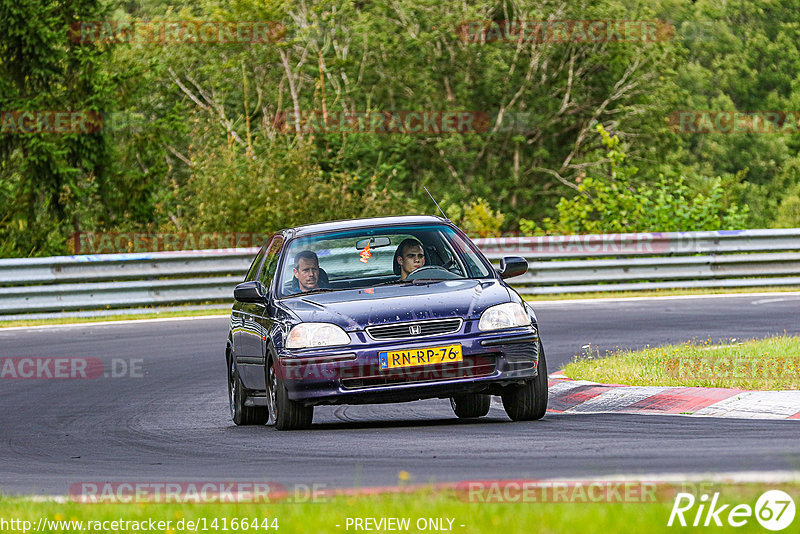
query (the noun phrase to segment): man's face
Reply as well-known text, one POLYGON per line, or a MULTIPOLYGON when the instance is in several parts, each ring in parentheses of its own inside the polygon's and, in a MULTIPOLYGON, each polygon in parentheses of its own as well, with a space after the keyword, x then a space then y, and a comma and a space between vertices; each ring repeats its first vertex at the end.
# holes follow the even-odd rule
POLYGON ((317 261, 304 258, 299 259, 298 267, 294 268, 294 275, 298 279, 300 291, 305 292, 317 288, 319 273, 319 266, 317 261))
POLYGON ((410 273, 425 264, 425 256, 422 247, 415 245, 417 246, 406 247, 402 255, 397 257, 401 272, 401 279, 405 279, 410 273))

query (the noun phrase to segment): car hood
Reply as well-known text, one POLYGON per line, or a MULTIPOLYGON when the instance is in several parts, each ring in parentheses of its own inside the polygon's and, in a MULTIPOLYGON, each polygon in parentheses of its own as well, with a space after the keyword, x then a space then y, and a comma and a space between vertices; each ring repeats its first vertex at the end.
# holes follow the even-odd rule
POLYGON ((320 293, 283 299, 280 305, 295 315, 303 322, 329 322, 334 323, 349 331, 362 329, 368 326, 408 321, 459 317, 466 320, 477 319, 487 307, 510 301, 510 292, 497 280, 469 280, 443 280, 428 284, 414 285, 410 284, 382 286, 371 288, 320 293))

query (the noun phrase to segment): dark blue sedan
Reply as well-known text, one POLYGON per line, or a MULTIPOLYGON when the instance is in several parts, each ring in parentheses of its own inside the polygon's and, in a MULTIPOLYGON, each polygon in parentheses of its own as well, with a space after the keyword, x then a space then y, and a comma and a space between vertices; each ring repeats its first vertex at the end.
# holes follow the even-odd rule
POLYGON ((456 417, 478 418, 489 413, 491 395, 499 395, 508 416, 514 421, 542 419, 547 407, 547 366, 532 308, 503 280, 527 272, 527 261, 519 257, 504 257, 497 271, 462 231, 445 219, 428 215, 340 221, 309 225, 278 232, 261 248, 243 282, 235 288, 226 352, 231 417, 237 425, 274 424, 279 430, 309 427, 315 405, 405 402, 430 398, 449 398, 456 417))

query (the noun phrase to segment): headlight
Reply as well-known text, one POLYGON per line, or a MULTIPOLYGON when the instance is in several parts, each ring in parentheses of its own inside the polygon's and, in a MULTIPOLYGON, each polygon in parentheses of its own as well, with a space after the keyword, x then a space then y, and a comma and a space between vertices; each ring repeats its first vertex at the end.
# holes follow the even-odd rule
POLYGON ((293 327, 290 332, 286 344, 287 348, 300 348, 345 345, 350 344, 350 338, 344 330, 335 324, 325 323, 301 323, 293 327))
POLYGON ((531 325, 531 320, 522 305, 512 302, 489 307, 483 312, 479 321, 478 329, 482 331, 489 331, 531 325))

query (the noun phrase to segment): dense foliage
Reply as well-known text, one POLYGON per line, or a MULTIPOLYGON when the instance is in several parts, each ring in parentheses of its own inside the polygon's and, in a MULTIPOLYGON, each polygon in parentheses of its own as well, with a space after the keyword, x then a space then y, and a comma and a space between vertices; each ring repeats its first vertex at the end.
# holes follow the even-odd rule
POLYGON ((338 218, 407 213, 437 213, 422 187, 427 186, 454 220, 476 236, 507 232, 572 233, 800 226, 800 137, 789 133, 681 133, 672 130, 669 117, 679 110, 800 111, 800 0, 728 2, 667 0, 441 2, 434 0, 363 1, 209 0, 191 1, 0 0, 0 171, 0 256, 66 254, 69 235, 76 231, 221 232, 265 232, 290 225, 338 218), (464 21, 543 21, 660 21, 656 40, 517 39, 502 32, 514 25, 502 22, 471 24, 464 21), (297 123, 311 111, 311 118, 382 112, 469 113, 477 127, 454 132, 438 131, 376 133, 297 123), (135 39, 118 29, 154 21, 281 22, 267 41, 195 42, 190 39, 135 39), (21 111, 89 111, 103 116, 103 128, 90 132, 18 132, 1 120, 21 111), (99 31, 86 39, 74 32, 83 23, 99 31))

